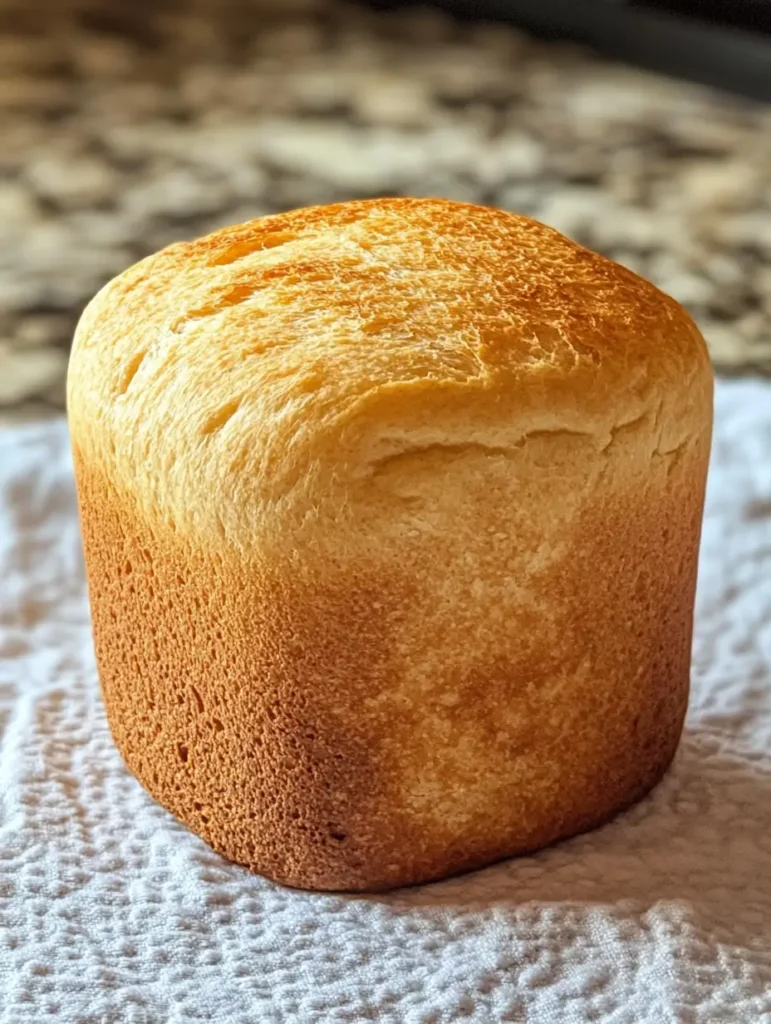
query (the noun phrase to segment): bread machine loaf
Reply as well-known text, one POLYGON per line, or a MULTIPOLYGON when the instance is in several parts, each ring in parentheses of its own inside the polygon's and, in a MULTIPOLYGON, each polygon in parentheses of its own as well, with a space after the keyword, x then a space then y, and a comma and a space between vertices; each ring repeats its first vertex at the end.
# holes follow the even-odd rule
POLYGON ((111 731, 128 767, 155 798, 223 855, 288 885, 331 890, 373 890, 435 879, 543 846, 600 824, 651 789, 673 759, 686 711, 697 557, 711 432, 712 374, 704 341, 684 309, 642 278, 529 219, 496 210, 438 200, 380 199, 274 215, 164 249, 118 276, 91 301, 77 329, 68 375, 68 405, 98 669, 111 731))

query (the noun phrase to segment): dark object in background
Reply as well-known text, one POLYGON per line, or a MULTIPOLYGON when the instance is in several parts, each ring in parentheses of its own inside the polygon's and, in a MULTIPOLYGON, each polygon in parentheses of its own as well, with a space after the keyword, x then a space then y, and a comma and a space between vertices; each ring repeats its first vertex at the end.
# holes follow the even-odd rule
MULTIPOLYGON (((659 71, 743 94, 771 102, 771 0, 700 0, 694 3, 683 0, 559 0, 435 0, 436 4, 462 17, 486 17, 511 21, 540 36, 568 39, 587 44, 613 57, 659 71)), ((401 6, 398 0, 386 0, 385 6, 401 6)))

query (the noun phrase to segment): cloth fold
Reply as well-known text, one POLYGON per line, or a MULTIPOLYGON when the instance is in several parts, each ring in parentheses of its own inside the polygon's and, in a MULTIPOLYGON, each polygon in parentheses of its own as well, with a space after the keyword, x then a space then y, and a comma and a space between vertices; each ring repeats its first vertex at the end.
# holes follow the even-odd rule
POLYGON ((63 422, 5 429, 0 438, 0 1023, 55 1020, 61 1024, 238 1024, 383 1021, 404 1024, 475 1022, 658 1024, 745 1024, 771 1021, 771 384, 721 381, 716 394, 716 429, 701 558, 690 711, 675 765, 652 795, 602 829, 541 852, 443 883, 372 897, 308 894, 282 889, 221 859, 155 804, 126 771, 109 737, 94 665, 66 429, 63 422))

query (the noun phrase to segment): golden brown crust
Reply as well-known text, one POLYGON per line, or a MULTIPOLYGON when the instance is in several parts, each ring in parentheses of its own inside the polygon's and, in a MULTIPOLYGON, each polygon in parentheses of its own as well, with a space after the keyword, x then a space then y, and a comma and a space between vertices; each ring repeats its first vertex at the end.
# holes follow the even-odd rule
POLYGON ((703 341, 685 313, 646 282, 524 218, 440 201, 378 200, 267 218, 157 255, 123 275, 95 300, 79 328, 69 379, 70 414, 98 663, 110 724, 126 762, 152 794, 223 854, 290 885, 328 889, 373 889, 433 879, 540 846, 597 824, 647 791, 664 771, 677 745, 687 700, 696 563, 711 423, 711 375, 703 341))
POLYGON ((81 463, 79 478, 98 662, 111 727, 128 764, 152 794, 223 854, 290 885, 335 889, 369 889, 425 881, 533 848, 595 825, 647 791, 668 765, 679 737, 687 700, 695 564, 692 539, 699 522, 699 480, 655 502, 642 513, 633 501, 586 516, 568 558, 539 583, 556 620, 549 631, 528 609, 511 609, 510 642, 502 641, 501 656, 453 679, 458 643, 473 644, 473 636, 455 637, 451 627, 434 641, 447 649, 447 674, 433 683, 442 691, 406 708, 394 684, 406 676, 398 637, 419 634, 408 612, 421 604, 412 573, 326 580, 312 587, 181 546, 177 538, 154 535, 81 463))
POLYGON ((196 242, 171 246, 128 270, 104 288, 86 310, 76 335, 68 380, 70 421, 86 458, 138 499, 145 516, 240 548, 292 550, 310 511, 336 518, 352 484, 382 458, 433 445, 477 444, 514 449, 534 431, 579 431, 605 446, 619 426, 656 410, 650 449, 672 450, 701 428, 710 377, 705 344, 685 311, 646 281, 536 222, 500 211, 437 200, 384 199, 303 210, 229 228, 196 242), (224 503, 219 492, 236 482, 239 500, 224 503))
POLYGON ((151 533, 128 504, 78 461, 78 475, 98 662, 109 718, 118 746, 131 769, 155 797, 224 855, 289 885, 328 889, 374 889, 429 880, 532 849, 598 824, 646 792, 668 766, 679 739, 688 693, 692 604, 703 479, 690 468, 666 494, 667 465, 643 508, 635 495, 584 513, 568 555, 531 588, 529 605, 507 609, 509 636, 501 638, 499 656, 452 674, 474 635, 456 635, 453 622, 429 646, 445 650, 445 663, 430 692, 407 706, 397 684, 410 677, 409 652, 415 650, 428 609, 416 582, 425 566, 395 567, 389 579, 376 572, 306 582, 184 546, 176 535, 151 533), (548 627, 531 603, 541 600, 553 618, 548 627))

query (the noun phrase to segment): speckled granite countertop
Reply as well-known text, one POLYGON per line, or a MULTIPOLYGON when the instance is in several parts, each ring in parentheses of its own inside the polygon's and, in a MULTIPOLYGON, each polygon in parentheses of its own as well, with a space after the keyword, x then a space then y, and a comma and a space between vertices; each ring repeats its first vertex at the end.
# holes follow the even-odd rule
POLYGON ((687 305, 702 325, 720 370, 771 374, 771 108, 627 69, 562 46, 535 42, 504 26, 458 25, 439 12, 374 12, 325 0, 245 0, 116 4, 106 0, 0 0, 0 422, 61 411, 68 346, 80 309, 101 284, 126 265, 173 240, 281 208, 377 194, 431 194, 490 203, 532 214, 648 276, 687 305))

